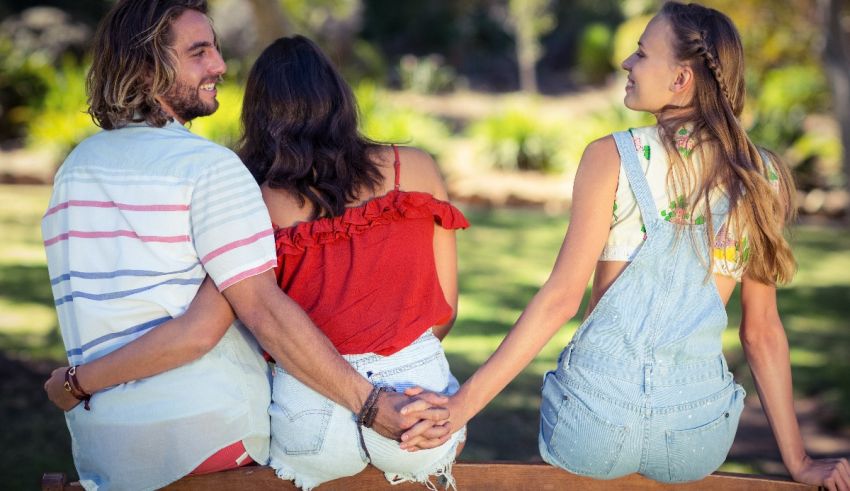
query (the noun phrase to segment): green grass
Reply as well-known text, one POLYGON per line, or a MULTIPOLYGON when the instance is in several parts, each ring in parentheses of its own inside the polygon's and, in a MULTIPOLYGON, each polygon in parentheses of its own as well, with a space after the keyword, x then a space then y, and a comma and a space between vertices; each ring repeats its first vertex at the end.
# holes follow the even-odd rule
MULTIPOLYGON (((6 369, 0 385, 0 414, 7 423, 0 437, 0 474, 7 489, 34 488, 43 470, 63 471, 73 475, 69 439, 61 413, 48 405, 40 386, 52 367, 64 362, 38 225, 49 196, 48 187, 0 186, 0 299, 0 369, 6 369)), ((492 352, 551 270, 568 222, 564 216, 549 216, 534 210, 466 210, 472 228, 458 233, 460 302, 458 322, 444 344, 455 374, 463 382, 492 352)), ((779 291, 779 304, 792 348, 791 355, 796 393, 821 400, 822 423, 828 427, 845 428, 850 424, 850 365, 850 274, 850 232, 843 229, 807 226, 798 228, 793 241, 800 271, 792 285, 779 291)), ((557 334, 537 359, 470 424, 468 442, 463 456, 464 460, 538 460, 537 439, 539 392, 543 374, 555 365, 558 354, 579 324, 572 320, 557 334)), ((735 299, 729 304, 730 326, 724 336, 724 345, 732 368, 753 397, 755 393, 736 335, 741 310, 735 299)), ((761 472, 761 462, 729 461, 724 469, 749 472, 761 472)))

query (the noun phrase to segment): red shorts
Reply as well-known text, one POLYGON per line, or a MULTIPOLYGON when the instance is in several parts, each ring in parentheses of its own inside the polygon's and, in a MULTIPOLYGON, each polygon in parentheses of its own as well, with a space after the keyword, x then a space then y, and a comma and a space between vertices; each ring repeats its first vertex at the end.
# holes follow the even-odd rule
POLYGON ((253 461, 247 452, 242 442, 238 441, 220 450, 206 460, 190 473, 191 475, 202 474, 232 469, 253 463, 253 461))

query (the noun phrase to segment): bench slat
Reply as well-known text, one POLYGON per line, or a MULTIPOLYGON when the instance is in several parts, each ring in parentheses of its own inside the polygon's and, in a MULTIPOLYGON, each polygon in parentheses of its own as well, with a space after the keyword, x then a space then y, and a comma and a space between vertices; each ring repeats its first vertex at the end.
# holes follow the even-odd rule
MULTIPOLYGON (((636 474, 613 480, 604 481, 578 476, 542 463, 484 462, 480 463, 459 463, 454 465, 453 472, 459 490, 513 491, 518 490, 553 490, 576 489, 597 491, 680 489, 686 491, 705 491, 721 489, 725 491, 815 491, 819 487, 797 483, 780 477, 717 472, 700 481, 666 486, 636 474)), ((197 476, 188 476, 163 489, 171 491, 197 491, 211 489, 226 491, 233 490, 298 490, 291 482, 278 479, 271 468, 260 466, 249 466, 229 471, 197 476)), ((377 489, 396 491, 423 490, 424 486, 414 483, 390 485, 381 472, 369 465, 364 471, 355 476, 340 479, 321 485, 317 491, 369 491, 377 489)), ((64 474, 48 473, 42 480, 42 491, 78 491, 82 489, 78 483, 67 483, 64 474)))

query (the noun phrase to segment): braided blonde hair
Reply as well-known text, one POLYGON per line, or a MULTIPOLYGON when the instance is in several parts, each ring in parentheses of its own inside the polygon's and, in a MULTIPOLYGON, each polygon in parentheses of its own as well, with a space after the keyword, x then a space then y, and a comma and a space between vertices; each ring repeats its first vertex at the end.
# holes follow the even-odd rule
MULTIPOLYGON (((710 196, 717 190, 724 192, 730 203, 729 225, 739 236, 746 236, 749 246, 749 255, 740 254, 737 267, 754 280, 769 284, 786 283, 793 277, 796 266, 790 246, 784 236, 785 225, 795 217, 793 180, 788 169, 774 153, 759 150, 749 138, 739 120, 745 102, 744 55, 740 37, 732 21, 719 11, 696 4, 685 4, 671 1, 664 4, 658 15, 669 21, 673 35, 673 51, 679 62, 688 63, 694 74, 694 93, 691 105, 668 116, 662 111, 659 120, 671 166, 668 182, 675 195, 693 196, 691 214, 703 214, 706 218, 706 239, 710 245, 714 243, 712 220, 709 210, 710 196), (685 126, 692 127, 691 136, 702 166, 697 170, 689 156, 683 157, 673 146, 676 131, 685 126), (763 155, 768 156, 779 177, 780 189, 778 194, 768 182, 768 167, 763 155)), ((710 254, 709 265, 714 263, 710 254)))

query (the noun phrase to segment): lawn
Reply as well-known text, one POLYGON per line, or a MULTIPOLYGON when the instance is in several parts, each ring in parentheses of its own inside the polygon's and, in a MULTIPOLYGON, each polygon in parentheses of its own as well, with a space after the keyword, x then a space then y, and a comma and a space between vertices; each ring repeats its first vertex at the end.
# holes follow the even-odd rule
MULTIPOLYGON (((7 489, 34 488, 43 470, 74 472, 70 457, 70 443, 61 413, 48 405, 40 386, 52 367, 64 362, 38 225, 49 196, 48 187, 0 186, 0 299, 0 367, 5 374, 0 383, 0 415, 6 423, 0 437, 0 473, 7 489)), ((462 381, 492 352, 541 283, 547 278, 568 222, 565 216, 550 216, 536 210, 511 209, 491 210, 465 209, 473 227, 459 233, 460 293, 459 318, 445 344, 455 375, 462 381)), ((818 399, 822 424, 829 430, 850 427, 850 285, 850 231, 822 226, 799 226, 793 234, 800 270, 792 285, 779 291, 779 302, 792 348, 791 356, 797 394, 818 399)), ((563 328, 536 359, 480 416, 470 423, 469 439, 463 455, 464 460, 539 460, 536 439, 540 385, 543 373, 555 365, 558 354, 578 325, 574 320, 563 328)), ((730 326, 723 339, 731 366, 753 398, 755 393, 736 336, 741 310, 734 299, 730 306, 730 326)), ((758 462, 729 461, 727 469, 762 471, 758 462)))

